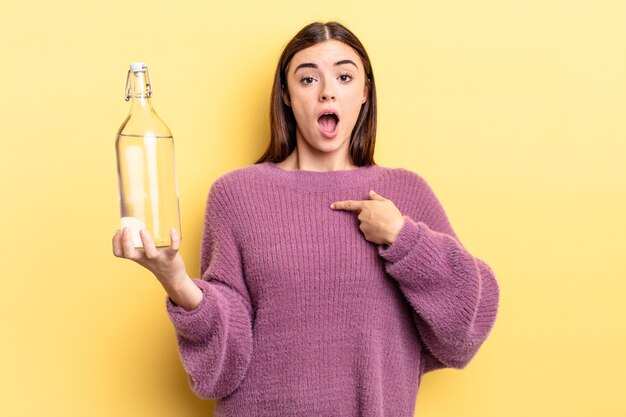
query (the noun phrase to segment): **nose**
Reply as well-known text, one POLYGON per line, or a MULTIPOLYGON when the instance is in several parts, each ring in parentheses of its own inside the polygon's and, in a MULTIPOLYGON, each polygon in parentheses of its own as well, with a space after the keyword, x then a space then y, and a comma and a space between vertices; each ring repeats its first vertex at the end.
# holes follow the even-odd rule
POLYGON ((331 87, 330 83, 323 83, 322 88, 320 94, 320 101, 325 101, 330 100, 334 101, 335 99, 335 94, 331 87))

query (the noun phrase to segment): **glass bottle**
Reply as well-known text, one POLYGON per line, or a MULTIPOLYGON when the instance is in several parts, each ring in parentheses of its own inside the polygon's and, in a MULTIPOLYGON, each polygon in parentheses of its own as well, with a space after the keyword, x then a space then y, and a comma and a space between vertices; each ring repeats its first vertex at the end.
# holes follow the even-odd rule
POLYGON ((129 227, 135 248, 143 248, 139 232, 143 228, 148 229, 157 248, 171 245, 170 231, 173 227, 182 238, 181 231, 173 136, 165 123, 156 113, 151 103, 152 87, 146 63, 130 63, 125 90, 125 99, 131 102, 131 109, 126 119, 117 132, 116 147, 121 217, 121 228, 129 227))

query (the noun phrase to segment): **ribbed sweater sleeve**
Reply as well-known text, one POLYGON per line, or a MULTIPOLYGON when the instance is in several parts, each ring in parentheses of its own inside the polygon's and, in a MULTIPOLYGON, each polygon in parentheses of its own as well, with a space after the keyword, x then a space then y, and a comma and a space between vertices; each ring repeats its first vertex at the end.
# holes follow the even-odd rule
POLYGON ((458 240, 450 225, 443 208, 426 182, 420 176, 416 179, 414 208, 410 214, 404 213, 405 222, 394 244, 379 246, 378 252, 385 260, 386 271, 394 278, 414 311, 414 317, 421 339, 427 350, 424 360, 424 372, 444 367, 463 368, 468 364, 486 338, 494 323, 498 306, 499 292, 493 272, 487 264, 471 255, 458 240), (414 222, 413 217, 421 219, 414 222))
POLYGON ((249 295, 244 281, 238 244, 225 202, 228 196, 222 188, 222 183, 218 180, 212 186, 207 199, 201 246, 200 270, 201 279, 193 280, 203 293, 202 301, 193 311, 187 311, 176 305, 168 298, 167 309, 176 331, 181 359, 188 376, 191 388, 201 398, 222 398, 233 392, 244 379, 252 355, 252 311, 249 295))

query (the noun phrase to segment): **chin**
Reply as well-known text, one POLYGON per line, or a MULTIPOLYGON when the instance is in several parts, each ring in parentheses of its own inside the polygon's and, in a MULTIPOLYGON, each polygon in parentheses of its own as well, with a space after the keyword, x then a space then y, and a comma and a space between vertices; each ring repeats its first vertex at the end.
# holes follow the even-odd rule
POLYGON ((319 140, 318 138, 317 143, 327 147, 329 146, 335 148, 339 147, 345 144, 348 140, 349 139, 344 138, 339 135, 336 136, 332 138, 323 137, 323 135, 319 140))
MULTIPOLYGON (((313 149, 318 152, 329 153, 336 152, 344 146, 347 148, 347 142, 349 142, 349 138, 343 137, 339 134, 333 138, 328 138, 321 136, 317 137, 313 140, 308 140, 303 138, 303 144, 313 149)), ((317 132, 313 132, 312 135, 314 137, 320 134, 317 132)))

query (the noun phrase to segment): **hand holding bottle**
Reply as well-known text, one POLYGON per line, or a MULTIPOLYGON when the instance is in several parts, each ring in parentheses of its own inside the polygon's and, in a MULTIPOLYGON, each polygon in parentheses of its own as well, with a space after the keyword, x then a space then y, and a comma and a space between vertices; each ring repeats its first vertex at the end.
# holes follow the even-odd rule
POLYGON ((202 299, 202 292, 193 282, 188 275, 182 258, 179 253, 180 243, 180 238, 174 229, 170 230, 171 246, 165 247, 156 247, 148 231, 143 229, 140 233, 143 249, 135 248, 129 229, 124 228, 115 233, 112 240, 113 254, 117 257, 133 260, 153 273, 164 288, 173 302, 189 311, 197 307, 202 299))

